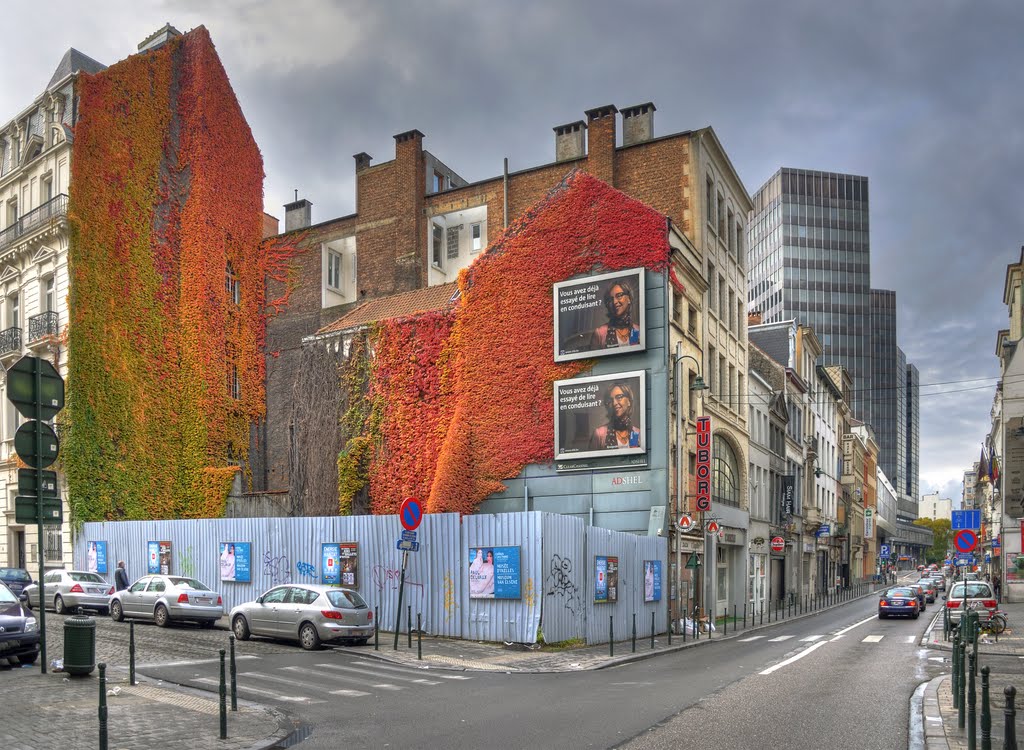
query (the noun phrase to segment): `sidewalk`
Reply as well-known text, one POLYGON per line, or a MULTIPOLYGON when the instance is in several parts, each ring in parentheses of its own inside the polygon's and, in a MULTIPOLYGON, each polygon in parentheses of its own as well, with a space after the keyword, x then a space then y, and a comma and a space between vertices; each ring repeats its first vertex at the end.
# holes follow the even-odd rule
MULTIPOLYGON (((954 703, 951 674, 943 674, 924 684, 924 690, 914 697, 923 726, 923 739, 926 750, 966 750, 968 746, 966 725, 968 717, 965 699, 965 729, 959 728, 959 712, 954 703)), ((1004 603, 999 606, 1008 614, 1009 626, 1000 636, 983 635, 978 644, 978 663, 983 667, 989 657, 1013 657, 1024 658, 1024 603, 1004 603)), ((1021 703, 1024 698, 1024 667, 1018 675, 1001 672, 993 674, 990 684, 990 708, 992 719, 991 736, 994 748, 1003 747, 1005 698, 1003 690, 1009 683, 1018 689, 1016 727, 1016 736, 1024 740, 1024 713, 1021 703)), ((952 641, 944 641, 941 616, 925 634, 920 644, 931 649, 952 653, 952 641)), ((977 698, 976 711, 976 729, 977 746, 981 747, 981 680, 979 674, 975 681, 977 698)), ((916 713, 912 710, 912 720, 916 713)))
MULTIPOLYGON (((237 712, 231 712, 228 696, 228 739, 220 740, 219 697, 215 694, 190 690, 169 684, 145 680, 130 687, 126 669, 107 669, 107 722, 109 747, 120 750, 186 747, 190 750, 233 750, 271 748, 292 732, 292 722, 281 712, 261 705, 240 701, 237 712)), ((30 667, 16 667, 0 672, 0 687, 7 719, 0 724, 0 746, 6 750, 44 750, 52 748, 86 748, 99 746, 99 668, 90 675, 73 677, 60 672, 41 673, 37 664, 30 667)))

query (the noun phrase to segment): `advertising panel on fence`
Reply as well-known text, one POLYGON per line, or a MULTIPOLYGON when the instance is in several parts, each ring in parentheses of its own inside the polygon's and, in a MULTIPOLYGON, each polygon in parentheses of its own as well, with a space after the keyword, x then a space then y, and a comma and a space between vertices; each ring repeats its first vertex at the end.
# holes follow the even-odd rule
POLYGON ((108 572, 107 565, 107 541, 89 541, 87 544, 87 570, 90 572, 105 574, 108 572))
POLYGON ((240 542, 220 542, 219 557, 220 581, 251 582, 251 544, 240 542))
POLYGON ((595 603, 611 603, 617 601, 618 557, 595 556, 595 603))
POLYGON ((147 571, 150 574, 162 574, 167 575, 171 574, 171 541, 148 541, 148 548, 147 571))
POLYGON ((661 601, 661 561, 655 560, 646 560, 644 563, 644 599, 645 603, 661 601))
POLYGON ((626 270, 564 281, 554 284, 554 361, 563 361, 643 350, 645 346, 645 311, 644 268, 626 270))
POLYGON ((554 385, 555 421, 555 460, 646 453, 645 371, 633 371, 622 373, 558 381, 554 385))
POLYGON ((354 542, 344 542, 339 545, 340 575, 341 585, 350 588, 358 588, 358 543, 354 542))
POLYGON ((516 547, 491 547, 469 548, 469 586, 470 598, 497 599, 521 599, 521 581, 520 548, 516 547))
POLYGON ((322 549, 322 583, 326 585, 340 585, 341 581, 340 566, 340 545, 336 543, 325 543, 321 545, 322 549))

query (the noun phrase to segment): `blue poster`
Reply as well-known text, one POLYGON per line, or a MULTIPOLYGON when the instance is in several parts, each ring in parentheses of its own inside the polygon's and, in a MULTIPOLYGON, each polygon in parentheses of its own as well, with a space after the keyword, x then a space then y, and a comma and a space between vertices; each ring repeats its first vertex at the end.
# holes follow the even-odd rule
POLYGON ((341 581, 340 569, 340 555, 341 553, 340 544, 336 543, 326 543, 322 545, 322 583, 326 585, 340 585, 341 581))
POLYGON ((232 582, 251 582, 251 544, 238 542, 221 542, 219 549, 219 558, 220 580, 232 582))
POLYGON ((644 602, 656 602, 661 600, 661 578, 662 572, 661 565, 661 561, 655 560, 644 561, 644 602))
POLYGON ((147 572, 150 574, 160 574, 160 546, 159 542, 151 541, 147 543, 148 548, 147 561, 147 572))
POLYGON ((107 542, 103 541, 87 541, 87 565, 86 570, 96 573, 105 574, 108 572, 107 567, 107 542))
POLYGON ((595 602, 608 602, 608 597, 607 562, 607 558, 602 556, 595 557, 595 602))
POLYGON ((470 598, 497 599, 521 599, 520 547, 480 547, 469 549, 469 576, 470 598))

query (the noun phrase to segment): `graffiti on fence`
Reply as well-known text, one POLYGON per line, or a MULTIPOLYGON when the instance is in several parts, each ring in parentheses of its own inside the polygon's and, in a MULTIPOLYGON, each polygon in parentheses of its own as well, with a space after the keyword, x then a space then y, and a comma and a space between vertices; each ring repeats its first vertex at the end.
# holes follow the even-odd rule
POLYGON ((270 585, 275 585, 291 583, 292 577, 289 560, 287 555, 282 555, 276 556, 270 551, 266 551, 263 560, 264 565, 263 570, 263 575, 270 577, 270 585))
POLYGON ((300 561, 296 563, 296 569, 299 575, 305 577, 311 577, 315 579, 316 575, 316 571, 314 566, 307 562, 300 561))
POLYGON ((450 572, 446 572, 444 579, 443 599, 445 615, 445 621, 448 622, 455 613, 459 605, 456 597, 454 583, 450 572))
POLYGON ((182 575, 190 577, 195 577, 194 553, 193 548, 190 544, 181 556, 180 555, 179 564, 182 575))
POLYGON ((546 595, 560 598, 565 608, 575 615, 579 615, 583 609, 583 603, 579 589, 572 580, 573 564, 571 559, 557 554, 552 555, 550 567, 546 583, 546 595))

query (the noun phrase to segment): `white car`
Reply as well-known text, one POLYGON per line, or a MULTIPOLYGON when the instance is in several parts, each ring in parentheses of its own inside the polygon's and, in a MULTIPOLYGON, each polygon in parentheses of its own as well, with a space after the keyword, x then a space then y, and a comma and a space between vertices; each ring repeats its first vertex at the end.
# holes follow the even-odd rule
POLYGON ((110 601, 110 616, 115 622, 128 618, 139 618, 152 619, 159 627, 166 627, 176 621, 193 621, 210 628, 223 614, 223 600, 220 594, 212 590, 196 579, 184 576, 162 575, 149 575, 139 579, 127 589, 115 592, 110 601))
MULTIPOLYGON (((59 614, 73 612, 80 608, 98 611, 103 614, 107 613, 111 596, 115 588, 96 573, 73 570, 54 570, 46 573, 44 577, 44 591, 43 598, 46 609, 52 609, 59 614)), ((39 586, 35 583, 24 588, 29 608, 39 607, 39 586)))
POLYGON ((374 632, 373 612, 359 594, 353 590, 317 584, 288 584, 272 588, 254 601, 242 604, 231 610, 230 618, 232 630, 238 640, 248 640, 251 635, 267 636, 298 641, 304 650, 318 649, 322 642, 340 641, 353 645, 364 645, 374 632))

